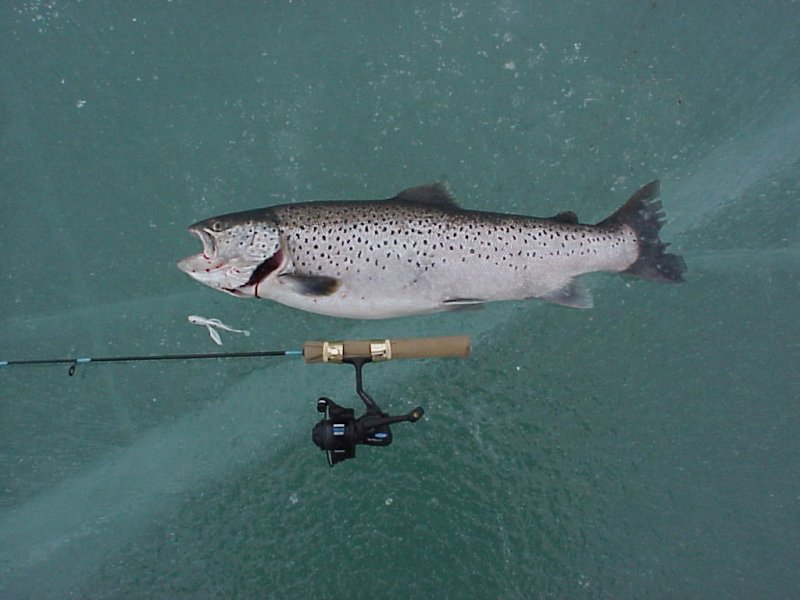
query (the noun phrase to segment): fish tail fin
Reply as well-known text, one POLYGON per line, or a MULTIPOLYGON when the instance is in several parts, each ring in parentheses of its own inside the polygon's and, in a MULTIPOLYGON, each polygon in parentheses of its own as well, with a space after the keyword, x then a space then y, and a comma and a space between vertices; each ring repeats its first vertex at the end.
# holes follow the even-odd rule
POLYGON ((655 180, 642 187, 621 207, 612 215, 596 225, 609 228, 628 224, 635 232, 639 246, 639 257, 623 273, 637 276, 648 280, 669 283, 684 282, 683 275, 687 268, 684 259, 679 255, 665 252, 668 244, 663 243, 659 236, 659 232, 664 223, 664 214, 661 201, 656 199, 660 190, 660 182, 655 180))

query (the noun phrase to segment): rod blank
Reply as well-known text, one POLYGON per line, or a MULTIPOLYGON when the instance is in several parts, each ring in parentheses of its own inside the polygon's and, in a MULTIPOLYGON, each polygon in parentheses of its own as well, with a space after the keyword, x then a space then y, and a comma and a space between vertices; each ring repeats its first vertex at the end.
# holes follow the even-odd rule
POLYGON ((0 366, 29 365, 79 364, 119 362, 133 362, 179 360, 217 359, 278 356, 299 356, 303 352, 299 350, 280 350, 278 351, 264 351, 242 352, 195 354, 153 355, 101 357, 84 357, 41 359, 18 360, 0 361, 0 366))

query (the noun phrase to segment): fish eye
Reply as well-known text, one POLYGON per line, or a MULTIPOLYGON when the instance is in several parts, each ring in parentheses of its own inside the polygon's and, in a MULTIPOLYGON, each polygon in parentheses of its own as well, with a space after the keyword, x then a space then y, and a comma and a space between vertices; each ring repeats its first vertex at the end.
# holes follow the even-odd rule
POLYGON ((223 223, 220 221, 214 221, 211 225, 212 232, 213 231, 218 233, 223 230, 223 223))

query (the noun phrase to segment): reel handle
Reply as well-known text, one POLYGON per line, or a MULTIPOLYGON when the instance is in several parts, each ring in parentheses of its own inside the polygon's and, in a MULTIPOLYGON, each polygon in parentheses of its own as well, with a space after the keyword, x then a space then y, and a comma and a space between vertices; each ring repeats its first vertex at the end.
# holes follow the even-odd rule
POLYGON ((364 340, 321 341, 306 341, 303 352, 305 362, 311 364, 323 362, 341 363, 346 360, 365 359, 375 362, 396 359, 415 359, 445 357, 463 358, 470 354, 470 341, 468 336, 437 337, 364 340))

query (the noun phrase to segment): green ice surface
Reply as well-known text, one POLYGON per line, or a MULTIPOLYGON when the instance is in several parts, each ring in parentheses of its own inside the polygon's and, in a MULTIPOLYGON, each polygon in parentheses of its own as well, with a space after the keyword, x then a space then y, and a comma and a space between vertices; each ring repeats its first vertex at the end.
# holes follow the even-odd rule
POLYGON ((73 378, 59 367, 0 368, 0 597, 7 598, 521 598, 800 597, 800 483, 798 274, 800 265, 800 6, 791 2, 247 2, 98 2, 14 0, 0 5, 0 359, 218 351, 185 317, 198 313, 252 331, 251 338, 222 333, 228 351, 294 348, 310 339, 469 334, 474 346, 470 360, 409 361, 365 367, 366 389, 394 413, 423 405, 427 416, 416 425, 397 425, 390 449, 359 449, 357 460, 329 469, 309 438, 321 394, 357 406, 349 368, 305 365, 296 358, 211 362, 79 366, 73 378), (477 311, 377 322, 334 320, 266 302, 238 300, 201 287, 175 268, 175 261, 200 249, 185 227, 213 214, 309 199, 381 198, 426 181, 447 180, 463 207, 543 216, 573 209, 585 223, 602 220, 642 184, 659 177, 668 223, 662 235, 688 262, 687 283, 673 287, 602 274, 588 277, 596 308, 583 312, 535 302, 496 304, 477 311))

